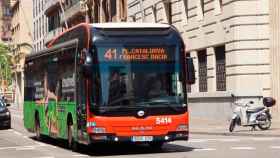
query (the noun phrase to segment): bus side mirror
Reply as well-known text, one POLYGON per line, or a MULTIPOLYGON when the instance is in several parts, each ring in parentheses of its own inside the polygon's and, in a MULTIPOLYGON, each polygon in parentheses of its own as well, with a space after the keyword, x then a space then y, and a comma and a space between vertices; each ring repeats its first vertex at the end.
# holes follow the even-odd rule
POLYGON ((85 77, 88 77, 92 75, 93 67, 93 61, 92 56, 89 51, 82 50, 84 51, 82 53, 84 57, 84 61, 82 67, 82 72, 85 77))
POLYGON ((190 84, 194 84, 195 82, 195 71, 194 67, 193 60, 191 57, 187 57, 186 60, 186 71, 187 75, 186 73, 187 83, 190 84))

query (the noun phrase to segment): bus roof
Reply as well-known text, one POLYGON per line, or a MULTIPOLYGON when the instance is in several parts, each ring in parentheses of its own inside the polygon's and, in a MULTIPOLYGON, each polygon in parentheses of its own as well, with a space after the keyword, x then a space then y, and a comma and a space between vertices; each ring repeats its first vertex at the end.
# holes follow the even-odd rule
POLYGON ((135 23, 120 22, 122 23, 98 23, 90 24, 91 27, 102 29, 112 29, 116 28, 117 30, 117 28, 121 29, 130 28, 170 28, 170 25, 166 24, 152 23, 139 23, 133 22, 135 23))

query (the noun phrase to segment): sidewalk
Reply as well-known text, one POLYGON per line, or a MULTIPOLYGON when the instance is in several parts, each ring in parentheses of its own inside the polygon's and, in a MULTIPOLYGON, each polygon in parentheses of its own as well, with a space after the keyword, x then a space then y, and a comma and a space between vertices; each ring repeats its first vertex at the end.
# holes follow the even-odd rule
POLYGON ((197 134, 214 135, 218 135, 237 136, 247 136, 266 137, 280 137, 280 122, 278 119, 277 121, 272 119, 272 124, 270 129, 269 130, 265 130, 263 131, 256 127, 256 131, 251 131, 251 127, 246 127, 236 126, 233 132, 229 132, 229 122, 223 121, 212 120, 196 118, 191 116, 190 121, 190 125, 189 129, 191 134, 197 134))

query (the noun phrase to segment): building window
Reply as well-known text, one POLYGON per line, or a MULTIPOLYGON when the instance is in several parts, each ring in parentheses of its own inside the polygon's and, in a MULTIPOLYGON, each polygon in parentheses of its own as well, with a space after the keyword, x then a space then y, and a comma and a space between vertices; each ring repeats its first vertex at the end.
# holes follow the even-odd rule
POLYGON ((113 22, 111 21, 116 21, 117 9, 117 7, 116 0, 110 0, 110 21, 113 22))
POLYGON ((99 22, 100 12, 100 5, 99 1, 97 1, 95 0, 94 3, 94 14, 93 21, 94 23, 98 23, 99 22))
MULTIPOLYGON (((187 88, 187 93, 191 93, 191 84, 187 84, 186 90, 187 88)), ((187 52, 186 55, 187 58, 191 57, 190 56, 190 52, 187 52)))
POLYGON ((208 89, 207 84, 207 56, 206 49, 198 51, 198 55, 199 71, 199 92, 207 92, 208 89))
POLYGON ((126 21, 127 19, 127 5, 126 0, 121 0, 120 7, 120 21, 126 21))
POLYGON ((226 77, 225 60, 225 45, 221 46, 215 48, 216 64, 216 87, 217 91, 226 91, 226 77))
POLYGON ((104 15, 105 22, 109 22, 110 17, 109 14, 109 5, 108 0, 103 0, 102 3, 102 7, 104 15))

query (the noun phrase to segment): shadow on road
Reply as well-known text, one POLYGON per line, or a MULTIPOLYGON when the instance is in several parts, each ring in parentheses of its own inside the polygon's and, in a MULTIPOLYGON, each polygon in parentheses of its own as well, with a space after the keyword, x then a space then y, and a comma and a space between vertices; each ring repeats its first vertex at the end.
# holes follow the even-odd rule
MULTIPOLYGON (((161 150, 156 150, 152 148, 148 145, 144 144, 121 143, 97 143, 88 146, 84 145, 79 145, 79 149, 77 152, 80 154, 85 154, 91 156, 104 156, 125 155, 151 154, 162 153, 166 153, 185 152, 189 152, 196 149, 192 147, 188 147, 174 144, 165 144, 161 150)), ((44 137, 44 138, 40 140, 40 142, 59 147, 69 150, 67 147, 66 141, 54 139, 46 137, 44 137)), ((38 141, 35 137, 31 137, 32 140, 38 141)))

